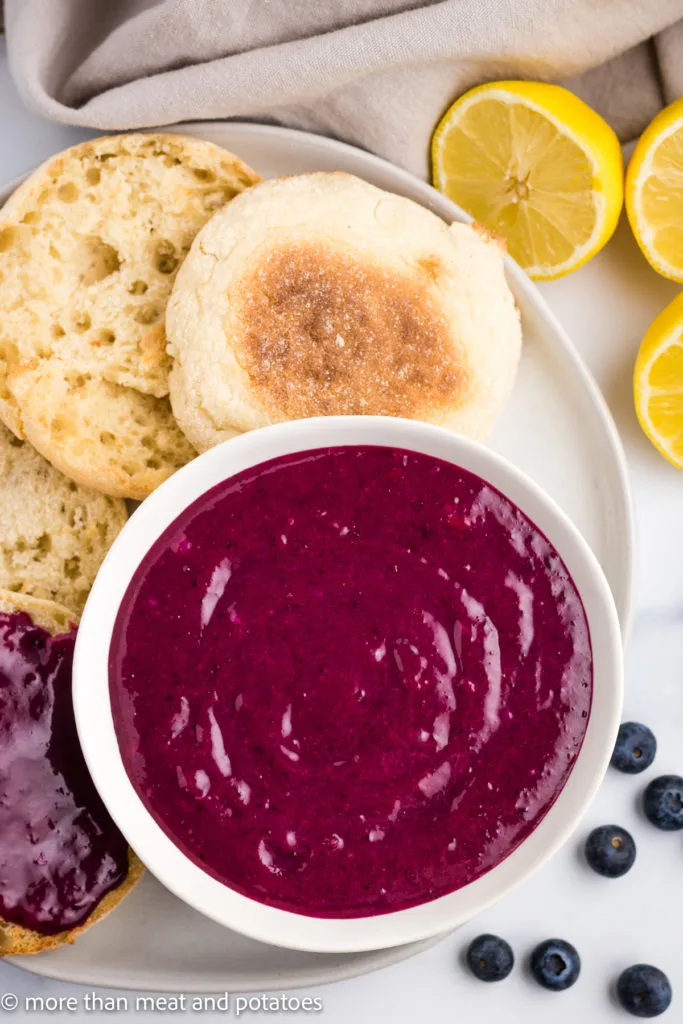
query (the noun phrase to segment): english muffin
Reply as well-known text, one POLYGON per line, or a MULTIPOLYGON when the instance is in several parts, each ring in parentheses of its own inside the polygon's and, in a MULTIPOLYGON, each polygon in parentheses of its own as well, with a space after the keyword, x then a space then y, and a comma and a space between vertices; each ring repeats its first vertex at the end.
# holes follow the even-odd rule
POLYGON ((43 456, 76 481, 114 496, 141 499, 195 454, 173 420, 168 400, 168 362, 164 324, 165 308, 176 274, 199 229, 224 204, 260 179, 236 157, 211 143, 172 134, 130 134, 100 138, 80 144, 45 163, 17 190, 0 213, 0 417, 19 438, 28 438, 43 456))
POLYGON ((238 433, 283 420, 332 414, 379 414, 428 420, 477 439, 485 439, 511 390, 521 350, 520 318, 504 274, 503 250, 500 243, 468 224, 448 225, 425 208, 343 173, 317 173, 264 182, 235 199, 200 231, 176 279, 167 311, 166 327, 173 364, 170 380, 171 403, 178 423, 193 446, 202 451, 238 433))
POLYGON ((0 589, 55 601, 80 612, 104 556, 127 519, 125 501, 106 496, 67 479, 36 452, 27 441, 20 440, 0 424, 0 490, 4 498, 0 509, 0 589))
MULTIPOLYGON (((74 941, 76 937, 115 908, 144 874, 144 867, 134 853, 128 849, 128 872, 118 886, 108 892, 98 901, 85 921, 71 928, 49 934, 0 917, 0 956, 35 953, 51 949, 74 941)), ((73 826, 68 811, 62 808, 61 817, 46 826, 39 818, 38 809, 32 802, 35 796, 31 789, 40 778, 40 767, 30 758, 38 749, 24 749, 12 743, 5 743, 0 784, 2 799, 2 812, 5 817, 12 814, 10 791, 12 784, 13 760, 23 759, 27 791, 23 797, 25 808, 33 809, 36 835, 32 839, 40 853, 57 848, 59 844, 72 855, 84 858, 90 856, 83 834, 75 833, 71 844, 66 830, 73 826)), ((54 636, 69 632, 77 623, 78 617, 68 609, 56 603, 0 590, 0 614, 26 613, 34 625, 54 636)), ((44 865, 40 881, 44 887, 37 895, 49 906, 49 885, 59 885, 59 871, 54 878, 49 874, 49 865, 44 865)), ((3 862, 3 840, 0 840, 0 854, 2 890, 4 897, 8 884, 8 864, 3 862)), ((45 718, 44 703, 37 692, 25 698, 36 702, 33 714, 45 718)), ((15 839, 23 823, 13 820, 13 831, 8 850, 12 849, 16 860, 15 839)), ((82 899, 78 871, 74 871, 73 886, 73 899, 82 899)), ((43 724, 36 721, 37 736, 45 741, 41 728, 43 724)), ((0 675, 6 670, 7 658, 3 658, 0 675)), ((61 718, 50 712, 50 717, 64 725, 61 718)), ((93 872, 94 865, 90 863, 87 870, 93 872)), ((13 863, 14 876, 20 877, 13 863)), ((3 839, 9 831, 5 827, 3 839)), ((16 786, 11 793, 16 796, 16 786)))

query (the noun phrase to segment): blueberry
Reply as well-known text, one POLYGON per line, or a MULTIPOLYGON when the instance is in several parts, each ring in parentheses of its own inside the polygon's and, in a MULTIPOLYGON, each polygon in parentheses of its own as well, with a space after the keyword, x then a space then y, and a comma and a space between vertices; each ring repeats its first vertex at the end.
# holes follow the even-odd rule
POLYGON ((620 976, 617 982, 617 996, 622 1007, 634 1016, 642 1018, 652 1018, 660 1015, 668 1008, 672 1000, 672 989, 668 977, 656 967, 645 964, 637 964, 626 969, 620 976))
POLYGON ((503 939, 497 936, 489 934, 483 934, 474 939, 468 948, 466 956, 467 963, 473 974, 480 980, 488 982, 493 982, 505 979, 510 973, 514 964, 514 956, 510 945, 503 939))
POLYGON ((657 748, 657 743, 654 735, 648 727, 642 724, 634 722, 627 722, 620 726, 614 751, 611 760, 611 765, 622 772, 632 774, 640 773, 649 767, 654 760, 657 748))
POLYGON ((620 877, 630 870, 636 860, 636 844, 628 831, 615 825, 606 825, 595 829, 589 834, 585 844, 585 856, 590 867, 603 877, 616 878, 620 877))
POLYGON ((674 831, 683 829, 683 778, 675 775, 664 775, 656 778, 649 784, 645 790, 643 798, 643 806, 644 812, 650 822, 656 827, 665 831, 674 831))
POLYGON ((547 989, 554 991, 562 991, 572 986, 578 979, 581 967, 581 962, 579 954, 573 945, 561 939, 549 939, 539 944, 532 952, 530 960, 530 967, 533 976, 540 985, 547 989))

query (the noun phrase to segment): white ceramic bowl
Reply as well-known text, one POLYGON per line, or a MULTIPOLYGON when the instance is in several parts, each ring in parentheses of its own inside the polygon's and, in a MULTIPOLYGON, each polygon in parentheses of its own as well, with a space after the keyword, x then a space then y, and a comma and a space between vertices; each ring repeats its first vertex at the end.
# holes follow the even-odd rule
POLYGON ((376 417, 332 417, 295 421, 250 432, 210 450, 179 471, 145 501, 119 535, 100 570, 81 621, 74 659, 74 704, 80 740, 91 775, 114 820, 150 871, 181 899, 214 920, 263 942, 295 949, 332 953, 377 949, 420 940, 463 924, 505 894, 549 858, 571 834, 598 788, 613 749, 622 703, 622 650, 617 616, 610 589, 592 552, 563 512, 531 481, 505 460, 483 447, 440 428, 414 421, 376 417), (583 746, 565 787, 543 821, 510 856, 476 881, 450 894, 412 908, 378 916, 349 919, 315 918, 276 909, 243 896, 211 877, 182 853, 148 813, 128 778, 118 749, 109 697, 108 654, 117 612, 132 576, 150 546, 188 505, 222 480, 276 456, 318 447, 359 444, 392 446, 420 452, 452 462, 484 478, 516 504, 550 540, 563 559, 581 595, 588 620, 593 650, 594 689, 592 707, 583 746))

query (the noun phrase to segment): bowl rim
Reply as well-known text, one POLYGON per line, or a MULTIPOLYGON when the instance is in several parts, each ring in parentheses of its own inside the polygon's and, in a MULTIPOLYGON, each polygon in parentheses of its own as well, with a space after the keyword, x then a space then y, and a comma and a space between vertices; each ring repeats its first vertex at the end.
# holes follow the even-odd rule
POLYGON ((83 613, 74 652, 73 700, 79 738, 92 779, 117 826, 152 873, 176 896, 213 920, 261 942, 309 952, 342 953, 368 951, 427 939, 463 924, 501 898, 549 859, 571 835, 597 790, 610 760, 620 719, 623 691, 623 672, 620 628, 612 594, 596 557, 569 518, 541 488, 506 459, 483 446, 443 428, 413 420, 384 417, 344 416, 291 421, 248 432, 206 451, 163 483, 131 516, 104 559, 83 613), (146 809, 126 773, 116 739, 109 693, 109 648, 119 606, 135 570, 153 543, 185 508, 211 488, 243 470, 279 456, 326 446, 377 445, 411 450, 441 458, 478 475, 515 503, 546 536, 561 556, 575 583, 585 607, 593 651, 593 700, 582 748, 566 783, 547 815, 513 853, 479 878, 456 891, 417 906, 380 915, 355 918, 316 918, 271 907, 238 893, 205 872, 179 849, 146 809))

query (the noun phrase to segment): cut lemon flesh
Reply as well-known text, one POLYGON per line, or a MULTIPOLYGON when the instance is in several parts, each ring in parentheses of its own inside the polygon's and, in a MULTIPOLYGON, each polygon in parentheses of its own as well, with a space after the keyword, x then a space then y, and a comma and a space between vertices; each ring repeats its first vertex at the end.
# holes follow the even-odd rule
POLYGON ((683 281, 683 100, 679 100, 669 106, 654 119, 638 141, 629 164, 626 180, 626 201, 628 217, 639 246, 652 266, 663 275, 679 282, 683 281))
POLYGON ((538 279, 559 277, 582 265, 603 246, 616 228, 623 201, 623 165, 620 147, 614 132, 593 110, 566 89, 542 83, 500 82, 473 89, 452 105, 436 129, 432 142, 433 184, 478 221, 506 240, 509 252, 531 276, 538 279))
POLYGON ((683 295, 679 295, 654 321, 644 338, 637 357, 634 374, 634 396, 636 412, 642 428, 655 447, 676 467, 683 468, 683 295))

